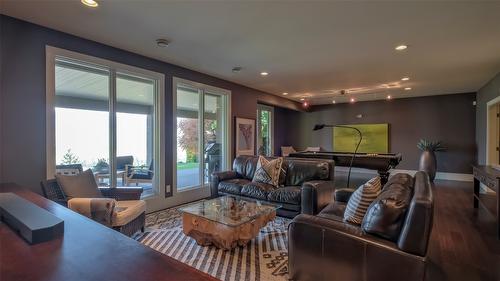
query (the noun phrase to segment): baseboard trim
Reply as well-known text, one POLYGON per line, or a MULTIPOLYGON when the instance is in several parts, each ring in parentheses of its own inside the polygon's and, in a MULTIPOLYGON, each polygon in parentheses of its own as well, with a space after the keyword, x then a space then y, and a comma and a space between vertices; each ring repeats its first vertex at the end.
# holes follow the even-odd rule
MULTIPOLYGON (((473 174, 455 173, 437 172, 435 179, 442 180, 460 181, 469 182, 473 181, 473 174)), ((365 174, 378 175, 377 171, 365 169, 357 168, 352 168, 352 172, 360 173, 365 174)), ((390 171, 391 175, 398 173, 405 173, 409 174, 413 176, 417 171, 417 170, 392 169, 390 171)), ((348 172, 349 168, 347 167, 335 167, 336 171, 348 172)))

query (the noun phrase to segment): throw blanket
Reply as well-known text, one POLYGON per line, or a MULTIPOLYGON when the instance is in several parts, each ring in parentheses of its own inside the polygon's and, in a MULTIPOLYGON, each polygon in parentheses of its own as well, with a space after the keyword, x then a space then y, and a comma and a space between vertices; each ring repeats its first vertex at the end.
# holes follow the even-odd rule
POLYGON ((108 198, 74 198, 68 201, 68 207, 72 210, 87 217, 104 225, 111 227, 113 214, 115 210, 116 200, 108 198))

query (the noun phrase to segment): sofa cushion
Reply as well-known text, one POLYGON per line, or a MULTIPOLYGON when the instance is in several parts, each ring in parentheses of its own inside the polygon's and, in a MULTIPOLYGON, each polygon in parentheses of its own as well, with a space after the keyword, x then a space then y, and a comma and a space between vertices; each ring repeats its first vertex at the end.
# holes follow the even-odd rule
POLYGON ((226 180, 219 183, 218 190, 220 192, 234 194, 239 195, 243 186, 244 185, 250 182, 249 180, 245 179, 229 179, 231 180, 226 180))
POLYGON ((261 200, 267 200, 268 193, 276 188, 275 186, 263 183, 253 182, 249 182, 242 187, 241 191, 241 195, 261 200))
POLYGON ((377 197, 380 193, 382 188, 381 181, 380 177, 376 177, 371 179, 357 189, 353 193, 348 201, 346 209, 344 215, 344 220, 355 224, 360 225, 362 222, 367 210, 370 205, 377 197))
POLYGON ((287 168, 285 186, 301 186, 303 182, 311 180, 327 180, 329 177, 329 166, 328 162, 318 161, 296 160, 298 159, 287 159, 287 168))
POLYGON ((79 174, 75 175, 56 175, 57 182, 61 188, 68 199, 77 198, 101 198, 103 197, 101 193, 98 188, 94 175, 91 169, 89 169, 79 174))
POLYGON ((398 183, 393 183, 384 187, 381 193, 370 206, 364 218, 361 226, 364 231, 368 233, 373 234, 392 241, 397 241, 403 223, 405 218, 405 215, 411 201, 412 193, 412 188, 398 183))
POLYGON ((279 182, 282 168, 283 158, 281 157, 271 160, 267 160, 264 156, 259 156, 257 164, 257 167, 252 180, 254 182, 269 184, 276 187, 279 185, 279 182))
POLYGON ((282 203, 293 204, 300 204, 301 198, 301 188, 297 186, 288 186, 284 187, 281 187, 274 190, 270 191, 267 198, 270 201, 282 203))

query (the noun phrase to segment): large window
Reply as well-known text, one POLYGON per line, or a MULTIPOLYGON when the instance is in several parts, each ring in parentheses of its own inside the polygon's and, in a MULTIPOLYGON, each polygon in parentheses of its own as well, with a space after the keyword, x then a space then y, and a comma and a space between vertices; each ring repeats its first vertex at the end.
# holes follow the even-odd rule
POLYGON ((140 186, 152 193, 158 192, 160 184, 159 177, 160 154, 159 131, 161 119, 159 114, 160 104, 160 92, 163 75, 54 48, 48 48, 48 78, 47 99, 48 103, 47 138, 47 176, 51 177, 58 173, 72 174, 82 169, 91 169, 99 186, 115 187, 120 186, 140 186))
POLYGON ((206 187, 212 173, 226 169, 229 156, 229 146, 228 139, 229 131, 228 108, 229 92, 224 90, 185 81, 179 81, 175 84, 176 116, 176 148, 175 171, 177 192, 202 187, 206 187))

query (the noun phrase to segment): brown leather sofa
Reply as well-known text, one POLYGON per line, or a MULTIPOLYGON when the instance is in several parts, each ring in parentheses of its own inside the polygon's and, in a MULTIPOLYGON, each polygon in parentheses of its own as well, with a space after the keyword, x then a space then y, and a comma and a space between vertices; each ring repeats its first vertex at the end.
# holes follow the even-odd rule
POLYGON ((276 203, 283 207, 277 210, 278 216, 293 217, 300 213, 313 215, 318 213, 333 199, 334 185, 334 161, 328 160, 308 160, 284 157, 284 167, 286 171, 286 176, 282 181, 281 186, 277 188, 267 184, 251 182, 256 169, 258 156, 239 156, 234 159, 232 171, 218 172, 213 174, 211 180, 211 195, 213 198, 223 195, 234 195, 256 199, 276 203))
POLYGON ((398 174, 392 177, 384 187, 381 194, 377 198, 369 207, 361 226, 351 224, 343 221, 343 215, 349 195, 353 191, 342 189, 336 191, 335 201, 323 209, 317 216, 305 215, 298 215, 289 226, 289 276, 291 280, 423 280, 425 276, 426 254, 433 221, 433 197, 428 175, 423 172, 419 172, 413 177, 406 174, 398 174))

